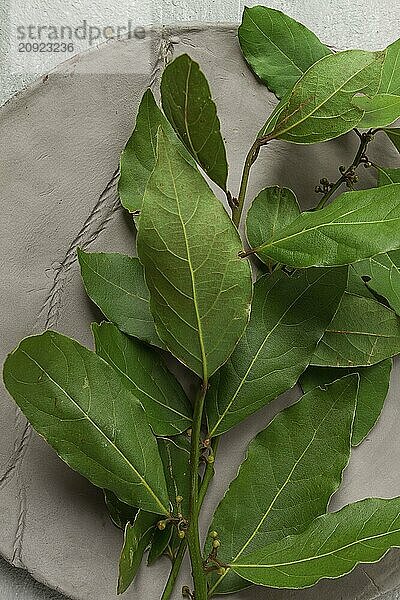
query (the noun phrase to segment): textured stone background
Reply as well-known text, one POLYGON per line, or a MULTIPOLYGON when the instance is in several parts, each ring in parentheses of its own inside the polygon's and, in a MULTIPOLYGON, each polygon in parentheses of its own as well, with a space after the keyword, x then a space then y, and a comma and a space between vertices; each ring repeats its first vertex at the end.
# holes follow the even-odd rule
MULTIPOLYGON (((16 91, 46 72, 62 60, 62 55, 41 54, 36 61, 36 68, 32 70, 32 58, 15 51, 16 27, 21 24, 35 23, 78 24, 84 19, 97 25, 124 24, 129 19, 138 25, 161 24, 190 21, 213 22, 235 22, 239 20, 244 5, 263 4, 262 0, 141 0, 120 0, 116 2, 105 0, 76 0, 67 3, 61 0, 2 0, 0 7, 0 104, 16 91)), ((385 45, 399 36, 400 27, 400 3, 392 0, 270 0, 266 4, 273 8, 283 10, 315 31, 324 42, 342 49, 350 46, 371 49, 385 45)), ((83 42, 82 49, 89 46, 83 42)))
MULTIPOLYGON (((1 30, 0 47, 0 103, 5 101, 13 93, 49 70, 54 64, 54 57, 48 57, 37 65, 37 70, 25 72, 24 56, 16 57, 12 49, 14 39, 13 28, 22 22, 52 22, 56 18, 65 23, 71 22, 75 23, 85 18, 102 23, 122 22, 129 17, 139 25, 153 23, 168 23, 186 21, 238 21, 243 4, 234 0, 206 0, 202 2, 175 0, 171 3, 161 0, 154 2, 146 0, 139 4, 133 5, 126 0, 121 0, 114 5, 107 0, 88 1, 78 0, 67 5, 61 0, 52 2, 52 7, 47 6, 45 0, 24 0, 17 3, 12 0, 6 0, 0 8, 0 26, 1 30)), ((322 2, 318 0, 269 0, 268 5, 283 10, 303 22, 319 34, 323 41, 338 48, 353 47, 357 46, 369 49, 384 46, 400 35, 400 5, 392 0, 333 0, 322 2)), ((61 596, 36 583, 24 571, 16 570, 0 559, 0 600, 61 600, 61 596)), ((396 600, 400 597, 399 593, 383 594, 382 600, 396 600)), ((249 0, 248 5, 257 4, 249 0)))

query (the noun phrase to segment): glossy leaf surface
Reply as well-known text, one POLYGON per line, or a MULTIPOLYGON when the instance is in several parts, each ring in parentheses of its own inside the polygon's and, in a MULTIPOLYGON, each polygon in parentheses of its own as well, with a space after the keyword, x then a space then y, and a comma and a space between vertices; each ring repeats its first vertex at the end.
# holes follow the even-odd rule
POLYGON ((95 485, 113 491, 120 500, 130 505, 160 514, 169 514, 165 479, 156 441, 147 422, 146 416, 138 399, 128 391, 121 379, 110 366, 97 355, 73 340, 53 331, 48 331, 40 335, 27 338, 8 357, 4 366, 4 380, 6 387, 30 423, 46 440, 69 466, 83 475, 95 485))
POLYGON ((400 128, 386 128, 384 131, 391 141, 399 153, 400 151, 400 128))
POLYGON ((381 81, 379 91, 379 93, 385 93, 389 94, 400 95, 400 40, 398 39, 387 47, 385 59, 382 71, 381 81))
POLYGON ((376 300, 351 294, 345 293, 341 301, 337 312, 321 340, 311 361, 312 365, 341 367, 360 366, 369 366, 400 353, 400 318, 391 310, 376 300))
POLYGON ((359 367, 355 370, 349 369, 325 367, 309 367, 301 377, 300 381, 303 391, 307 392, 318 386, 324 386, 348 374, 356 372, 359 376, 360 380, 357 399, 357 405, 352 435, 352 445, 357 446, 364 440, 374 426, 380 415, 388 392, 392 365, 392 359, 387 359, 379 363, 370 367, 359 367))
POLYGON ((140 566, 144 552, 149 544, 155 529, 157 518, 154 514, 148 513, 141 510, 137 513, 136 520, 132 523, 128 522, 125 527, 123 547, 120 558, 119 567, 119 573, 117 594, 123 594, 132 583, 140 566))
POLYGON ((191 417, 192 407, 180 384, 166 367, 160 355, 151 348, 120 332, 116 326, 110 323, 102 323, 98 325, 94 323, 92 327, 97 354, 101 357, 120 374, 127 387, 141 402, 151 427, 155 435, 160 436, 175 435, 189 428, 192 421, 191 417))
POLYGON ((135 518, 137 513, 137 509, 119 500, 119 498, 112 492, 108 490, 104 490, 104 497, 107 510, 112 521, 117 528, 124 530, 126 525, 127 521, 133 522, 135 518))
MULTIPOLYGON (((170 503, 173 508, 172 512, 176 515, 180 513, 188 519, 189 511, 190 481, 190 438, 185 435, 179 435, 172 438, 158 438, 158 445, 161 458, 163 462, 167 485, 170 503), (176 498, 180 496, 182 500, 178 503, 176 498)), ((151 544, 148 561, 150 565, 161 556, 166 550, 168 544, 174 553, 180 544, 182 540, 178 537, 176 525, 169 525, 163 530, 156 529, 151 544)))
POLYGON ((390 548, 400 546, 400 498, 386 499, 369 498, 349 505, 337 512, 320 516, 305 532, 295 536, 291 536, 240 559, 233 567, 238 574, 257 584, 279 588, 304 588, 313 585, 323 578, 336 578, 352 571, 357 564, 378 562, 390 548))
POLYGON ((317 37, 317 36, 303 25, 280 11, 264 6, 244 7, 242 22, 238 30, 240 44, 244 57, 256 75, 280 98, 290 91, 296 82, 307 70, 314 63, 331 52, 317 37))
POLYGON ((262 277, 255 283, 251 317, 248 327, 229 360, 211 380, 205 403, 210 437, 223 433, 294 385, 310 361, 317 345, 336 310, 347 282, 347 269, 313 269, 288 277, 282 270, 262 277))
POLYGON ((251 275, 249 265, 238 257, 241 244, 237 231, 229 217, 198 171, 188 164, 161 133, 159 139, 159 155, 157 165, 149 181, 144 198, 137 241, 138 253, 145 270, 145 275, 151 298, 151 309, 159 335, 170 351, 193 371, 205 380, 221 366, 232 352, 248 321, 252 289, 251 275))
POLYGON ((161 82, 161 93, 163 110, 171 124, 188 151, 209 177, 225 191, 228 171, 225 148, 220 129, 220 125, 215 104, 211 96, 211 92, 206 78, 200 69, 198 64, 190 58, 186 53, 174 59, 164 70, 161 82))
POLYGON ((400 250, 396 250, 391 252, 380 254, 360 262, 354 264, 354 268, 363 278, 366 282, 367 286, 379 295, 387 299, 388 303, 395 312, 400 316, 400 250))
POLYGON ((263 189, 253 201, 248 211, 246 219, 246 228, 247 238, 250 246, 256 247, 274 238, 277 232, 294 221, 300 214, 300 209, 295 194, 289 189, 275 186, 263 189))
MULTIPOLYGON (((301 400, 277 415, 265 430, 259 433, 249 446, 247 457, 218 507, 210 529, 218 532, 221 543, 217 557, 227 564, 238 563, 250 552, 279 540, 292 533, 304 530, 315 517, 325 512, 330 498, 340 484, 343 470, 349 461, 351 431, 355 408, 358 384, 357 375, 350 375, 339 380, 322 390, 318 388, 305 395, 301 400)), ((227 593, 246 587, 246 583, 229 570, 226 574, 214 580, 212 593, 227 593)))
POLYGON ((283 110, 279 110, 272 137, 285 140, 293 143, 308 144, 325 141, 339 136, 349 131, 359 123, 364 114, 363 110, 354 105, 353 100, 356 94, 375 95, 378 89, 385 52, 369 52, 358 50, 349 50, 325 56, 312 66, 307 71, 295 85, 289 97, 285 102, 283 110))
POLYGON ((400 183, 400 169, 384 167, 378 167, 378 173, 377 182, 378 186, 389 185, 393 183, 400 183))
POLYGON ((162 347, 163 345, 156 331, 153 318, 150 309, 149 291, 145 281, 143 268, 138 258, 116 253, 87 253, 78 249, 78 256, 83 280, 87 294, 109 320, 115 323, 122 331, 151 344, 162 347))
POLYGON ((169 523, 164 530, 160 530, 156 527, 150 543, 150 546, 147 563, 150 566, 165 554, 171 539, 174 532, 173 526, 169 523))
POLYGON ((364 96, 357 96, 353 99, 353 103, 358 107, 365 111, 364 115, 357 126, 360 128, 367 128, 383 127, 392 123, 400 117, 400 96, 398 96, 387 94, 379 94, 372 97, 364 96))
POLYGON ((271 258, 278 262, 298 268, 313 266, 330 266, 348 264, 385 251, 397 249, 400 245, 399 229, 400 225, 400 183, 382 187, 343 193, 330 204, 321 210, 303 213, 289 225, 277 233, 273 240, 266 242, 255 249, 258 256, 265 261, 271 258))
POLYGON ((184 435, 175 436, 171 439, 165 438, 160 438, 157 440, 160 454, 163 462, 170 502, 173 507, 173 511, 176 515, 179 511, 187 518, 189 514, 189 502, 190 486, 189 469, 190 447, 190 439, 184 435), (180 495, 183 499, 178 508, 176 499, 180 495))
POLYGON ((187 160, 191 160, 190 156, 176 136, 170 124, 157 105, 151 90, 147 89, 140 103, 136 120, 135 128, 121 155, 120 166, 120 176, 118 189, 122 205, 129 211, 134 213, 141 210, 144 192, 147 182, 156 163, 157 130, 160 126, 187 160))

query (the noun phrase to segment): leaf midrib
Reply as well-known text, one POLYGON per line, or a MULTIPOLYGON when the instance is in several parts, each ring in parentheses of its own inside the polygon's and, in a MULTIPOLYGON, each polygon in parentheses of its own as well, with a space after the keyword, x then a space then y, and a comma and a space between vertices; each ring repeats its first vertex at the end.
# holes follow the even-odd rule
MULTIPOLYGON (((103 438, 107 440, 110 444, 132 470, 145 488, 162 510, 162 514, 169 514, 169 512, 149 485, 144 478, 118 447, 101 429, 97 424, 70 395, 67 391, 62 388, 62 386, 55 381, 42 365, 39 363, 27 352, 24 349, 20 348, 21 352, 38 367, 57 388, 62 392, 92 425, 100 434, 103 438)), ((62 352, 53 339, 52 342, 56 347, 56 348, 62 352)))
MULTIPOLYGON (((340 396, 336 399, 322 419, 315 430, 310 441, 293 466, 284 482, 279 489, 270 503, 269 507, 262 517, 252 534, 232 561, 236 561, 243 553, 248 546, 252 541, 267 518, 279 497, 291 480, 293 474, 304 457, 312 445, 318 432, 329 415, 348 389, 349 385, 347 385, 345 389, 341 392, 340 396)), ((228 573, 230 569, 226 569, 225 573, 220 577, 211 589, 210 593, 216 589, 220 583, 228 573)), ((354 413, 356 407, 354 405, 354 413)), ((350 438, 349 440, 349 447, 350 445, 350 438)))
MULTIPOLYGON (((212 429, 209 433, 209 437, 213 437, 215 432, 230 410, 231 407, 238 395, 241 389, 245 383, 249 374, 270 336, 274 333, 275 329, 279 326, 286 315, 306 292, 316 284, 324 277, 325 273, 322 273, 319 277, 307 286, 293 301, 288 307, 271 330, 264 339, 241 380, 232 398, 224 411, 212 429)), ((278 279, 274 285, 278 285, 281 279, 278 279)), ((268 292, 268 294, 272 291, 272 287, 268 292)))
MULTIPOLYGON (((397 65, 399 60, 400 52, 400 47, 397 52, 396 56, 392 70, 391 74, 390 79, 387 85, 387 93, 391 94, 390 93, 389 89, 390 90, 393 80, 395 72, 397 68, 397 65)), ((383 68, 382 70, 382 78, 383 76, 383 68)))
MULTIPOLYGON (((325 227, 340 226, 372 225, 393 222, 400 220, 400 216, 395 218, 371 221, 342 222, 338 222, 333 220, 327 223, 324 223, 307 228, 302 229, 302 230, 295 233, 264 244, 258 247, 253 249, 256 252, 262 251, 267 249, 272 248, 281 243, 294 238, 325 227)), ((352 213, 346 213, 338 218, 340 218, 352 213)), ((358 208, 353 211, 350 212, 355 212, 358 208)), ((292 225, 296 222, 294 222, 290 225, 292 225)))
POLYGON ((371 115, 374 113, 379 113, 379 112, 388 108, 391 108, 392 106, 396 106, 400 104, 400 96, 390 96, 396 99, 389 103, 389 99, 387 104, 386 104, 382 106, 370 109, 362 109, 365 113, 364 117, 367 116, 371 115))
POLYGON ((388 335, 377 333, 373 333, 356 331, 338 330, 330 329, 326 329, 326 333, 340 334, 347 335, 360 335, 364 336, 380 338, 384 338, 389 339, 396 338, 399 336, 393 335, 388 335))
POLYGON ((90 269, 94 274, 107 283, 119 290, 134 298, 136 298, 148 304, 150 299, 141 297, 139 294, 135 294, 131 292, 123 287, 119 285, 110 279, 108 279, 86 261, 83 254, 83 261, 86 267, 90 269))
POLYGON ((174 191, 178 214, 181 225, 184 238, 188 264, 189 268, 191 283, 193 298, 193 303, 195 310, 196 319, 199 343, 200 347, 203 372, 203 380, 205 383, 208 379, 207 362, 202 327, 197 298, 197 291, 195 283, 195 273, 192 264, 190 249, 185 224, 181 212, 179 196, 177 191, 173 169, 168 153, 166 153, 170 175, 174 191))
MULTIPOLYGON (((370 67, 376 59, 376 58, 369 63, 354 73, 340 86, 330 95, 322 102, 315 107, 312 111, 308 113, 302 118, 295 123, 285 129, 281 130, 277 129, 273 131, 270 135, 276 138, 277 137, 288 132, 289 131, 311 117, 317 111, 321 108, 330 100, 336 95, 353 79, 368 67, 370 67)), ((287 120, 297 113, 300 108, 296 108, 291 114, 287 116, 284 120, 287 120)), ((292 97, 290 97, 287 102, 287 107, 288 107, 292 97)), ((323 61, 325 57, 324 57, 317 62, 323 61)), ((279 127, 279 122, 276 123, 277 127, 279 127)))
MULTIPOLYGON (((229 567, 256 568, 275 568, 294 565, 312 561, 327 557, 352 547, 359 544, 362 544, 368 541, 381 538, 393 534, 400 533, 400 527, 399 529, 389 530, 381 534, 365 537, 330 551, 322 554, 284 563, 270 564, 243 564, 243 565, 232 563, 229 567)), ((397 516, 393 521, 397 519, 400 515, 399 512, 397 516)))
POLYGON ((255 27, 259 30, 263 37, 264 37, 277 49, 280 54, 288 59, 297 70, 300 74, 300 76, 304 74, 305 73, 293 60, 289 55, 285 54, 283 50, 270 38, 267 35, 259 26, 253 19, 251 15, 250 16, 249 11, 247 11, 248 16, 251 21, 255 27))
MULTIPOLYGON (((189 417, 181 413, 177 410, 163 403, 159 400, 144 390, 129 376, 127 372, 123 371, 114 361, 109 353, 101 342, 100 343, 101 347, 107 356, 117 372, 118 372, 125 378, 140 392, 156 403, 169 411, 173 412, 177 415, 181 417, 185 420, 189 422, 192 420, 189 417)), ((154 385, 161 391, 158 385, 153 381, 154 385)), ((163 392, 160 393, 165 397, 163 392)))
POLYGON ((189 128, 188 119, 188 110, 189 88, 189 82, 191 74, 192 62, 189 62, 186 78, 185 87, 185 95, 184 112, 184 116, 185 128, 190 146, 191 149, 197 160, 201 165, 201 161, 197 151, 194 147, 189 128))

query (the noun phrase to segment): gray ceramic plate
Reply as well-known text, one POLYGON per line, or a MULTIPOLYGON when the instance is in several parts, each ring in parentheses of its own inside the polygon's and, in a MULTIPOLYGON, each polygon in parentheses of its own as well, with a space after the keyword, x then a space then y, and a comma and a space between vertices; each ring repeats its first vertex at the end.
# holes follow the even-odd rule
MULTIPOLYGON (((0 165, 2 221, 0 278, 1 285, 1 361, 23 336, 51 326, 91 346, 89 323, 99 317, 84 295, 75 258, 76 246, 133 253, 131 220, 118 208, 114 176, 120 152, 130 134, 141 95, 148 84, 156 88, 165 58, 187 51, 198 61, 209 78, 219 110, 231 167, 230 188, 236 191, 243 159, 257 132, 276 101, 272 95, 251 76, 239 53, 234 26, 192 26, 149 31, 146 39, 108 43, 91 52, 76 57, 8 102, 0 111, 0 165)), ((33 434, 4 391, 0 395, 0 553, 15 565, 25 568, 39 580, 78 600, 114 600, 121 535, 111 524, 105 512, 101 493, 67 468, 37 435, 33 434)), ((398 373, 396 368, 389 397, 379 424, 360 448, 355 449, 340 492, 331 503, 333 508, 370 495, 389 496, 400 495, 400 446, 398 439, 400 416, 398 373)), ((274 148, 264 149, 252 175, 249 197, 265 185, 284 184, 294 189, 305 206, 313 198, 315 185, 322 176, 336 178, 336 166, 351 159, 356 143, 349 136, 335 142, 306 147, 275 143, 274 148)), ((340 581, 323 582, 312 589, 299 592, 278 592, 255 587, 234 596, 238 600, 315 600, 325 597, 347 600, 370 599, 400 584, 399 552, 393 550, 380 564, 359 568, 340 581)), ((218 474, 203 513, 210 515, 241 461, 248 442, 268 421, 278 408, 298 396, 295 390, 253 417, 225 437, 217 466, 218 474)), ((168 572, 168 562, 162 560, 149 570, 143 570, 125 597, 129 599, 158 599, 168 572)), ((393 153, 383 139, 374 144, 381 162, 395 165, 393 153)), ((190 581, 187 567, 177 587, 175 598, 180 598, 179 588, 190 581)))

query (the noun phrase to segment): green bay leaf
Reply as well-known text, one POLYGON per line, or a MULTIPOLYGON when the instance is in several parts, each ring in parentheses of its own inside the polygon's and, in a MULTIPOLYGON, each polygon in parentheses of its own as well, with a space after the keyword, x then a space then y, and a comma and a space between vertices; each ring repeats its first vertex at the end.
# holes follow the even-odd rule
POLYGON ((239 40, 243 55, 255 74, 280 98, 288 92, 309 67, 321 58, 331 53, 330 49, 320 42, 317 36, 303 25, 280 11, 264 6, 244 7, 242 22, 238 30, 239 40))
POLYGON ((382 71, 381 81, 379 89, 379 93, 384 93, 389 94, 400 95, 400 38, 387 47, 384 63, 382 71))
POLYGON ((225 146, 222 137, 215 104, 211 96, 211 92, 206 78, 200 69, 198 64, 186 54, 182 54, 168 64, 163 73, 161 83, 161 94, 163 110, 186 149, 210 178, 226 192, 228 169, 225 146))
POLYGON ((365 283, 361 277, 354 268, 354 264, 349 265, 348 272, 348 279, 346 289, 348 293, 369 298, 376 299, 375 295, 368 288, 365 283))
POLYGON ((88 253, 78 249, 78 258, 85 289, 89 297, 100 309, 106 317, 117 325, 119 329, 126 333, 151 344, 160 347, 164 346, 156 331, 153 318, 150 309, 150 295, 145 280, 143 268, 138 258, 116 253, 88 253))
POLYGON ((122 594, 129 588, 135 577, 141 564, 143 555, 154 533, 157 520, 157 516, 153 514, 140 510, 137 514, 135 520, 126 524, 124 535, 124 540, 119 563, 119 573, 117 593, 122 594))
MULTIPOLYGON (((174 515, 181 514, 187 519, 189 515, 190 477, 190 438, 184 435, 179 435, 172 438, 157 438, 160 455, 163 463, 171 507, 172 505, 174 515), (177 503, 177 496, 182 498, 181 502, 177 503)), ((176 525, 168 526, 162 531, 156 529, 151 544, 148 563, 151 564, 161 556, 169 545, 172 552, 176 552, 182 541, 178 536, 176 525)))
POLYGON ((50 330, 40 335, 26 338, 6 359, 3 374, 5 386, 35 430, 49 443, 66 463, 96 485, 114 492, 120 500, 130 505, 160 514, 169 514, 166 484, 158 448, 139 400, 126 388, 121 379, 109 365, 93 352, 71 339, 50 330))
POLYGON ((369 366, 400 353, 400 319, 395 312, 375 299, 363 297, 345 292, 343 296, 336 314, 327 328, 311 360, 311 365, 340 367, 369 366))
POLYGON ((378 562, 391 547, 400 547, 400 498, 387 499, 369 498, 349 505, 337 512, 319 516, 304 533, 289 537, 253 552, 232 565, 232 569, 241 576, 254 583, 270 587, 295 589, 308 587, 313 585, 323 578, 336 578, 351 572, 357 564, 378 562))
POLYGON ((393 127, 391 128, 385 128, 384 131, 391 141, 399 153, 400 151, 400 128, 397 128, 393 127))
POLYGON ((150 546, 147 563, 150 566, 165 554, 172 538, 174 533, 174 526, 168 523, 165 529, 161 530, 156 527, 150 543, 150 546))
POLYGON ((348 374, 355 373, 359 375, 360 380, 357 399, 357 405, 352 434, 352 445, 357 446, 366 438, 378 419, 383 407, 388 392, 392 365, 392 359, 388 359, 369 367, 359 367, 356 369, 351 369, 328 367, 309 367, 302 375, 300 379, 301 387, 305 393, 318 386, 324 386, 348 374))
POLYGON ((127 387, 142 404, 149 423, 155 435, 160 436, 166 436, 175 435, 191 427, 192 417, 192 407, 180 384, 166 367, 161 357, 155 350, 124 334, 113 324, 104 322, 99 325, 94 323, 92 327, 97 354, 103 358, 121 377, 127 387))
POLYGON ((107 510, 110 517, 115 526, 120 529, 124 530, 127 522, 130 521, 132 522, 135 518, 138 511, 139 510, 121 501, 114 493, 109 490, 104 490, 104 497, 107 510))
POLYGON ((393 310, 400 316, 400 250, 396 250, 387 253, 383 253, 362 261, 353 264, 353 266, 356 271, 364 280, 369 288, 386 299, 393 310))
POLYGON ((263 189, 253 201, 248 211, 246 218, 246 230, 248 242, 251 247, 256 247, 274 238, 277 232, 295 220, 301 213, 295 194, 289 189, 276 186, 263 189))
MULTIPOLYGON (((351 432, 355 409, 358 384, 358 376, 350 375, 335 382, 324 389, 317 388, 304 395, 301 400, 277 415, 265 430, 258 434, 250 444, 246 458, 216 511, 210 529, 218 532, 221 545, 218 551, 218 558, 227 564, 238 563, 250 552, 284 538, 288 535, 306 529, 315 517, 325 512, 331 496, 341 484, 342 472, 349 460, 351 432)), ((245 587, 246 583, 229 569, 224 575, 214 578, 211 592, 216 594, 232 592, 245 587)))
POLYGON ((397 249, 400 245, 399 229, 400 225, 400 184, 393 184, 382 187, 343 193, 330 204, 322 209, 303 213, 289 225, 278 232, 273 239, 253 249, 261 259, 266 262, 272 259, 278 262, 298 268, 314 266, 331 266, 347 264, 372 256, 381 252, 397 249))
POLYGON ((375 165, 378 174, 377 179, 377 185, 380 187, 385 185, 389 185, 393 183, 400 183, 400 168, 394 168, 382 167, 375 165))
POLYGON ((157 332, 170 352, 202 378, 206 380, 223 364, 232 352, 248 321, 252 290, 250 266, 237 257, 241 244, 238 233, 222 205, 214 195, 199 172, 185 161, 160 131, 159 138, 159 158, 145 192, 137 241, 138 253, 145 270, 146 281, 150 291, 150 307, 156 324, 157 332))
POLYGON ((156 163, 157 156, 156 152, 158 127, 161 127, 171 141, 187 160, 191 161, 191 157, 176 136, 170 124, 157 105, 151 90, 147 89, 142 98, 137 114, 135 128, 121 155, 120 164, 120 176, 118 186, 118 190, 122 205, 130 212, 136 213, 141 210, 144 192, 147 182, 156 163))
POLYGON ((206 399, 207 418, 210 437, 222 434, 293 386, 309 363, 320 339, 336 311, 347 282, 347 268, 334 269, 311 269, 288 277, 282 270, 262 277, 255 284, 250 322, 245 332, 228 361, 211 380, 206 399))
POLYGON ((371 97, 367 96, 356 96, 353 100, 353 104, 364 111, 364 115, 357 125, 358 128, 373 128, 384 127, 391 124, 400 117, 400 94, 399 96, 388 94, 379 94, 371 97))
POLYGON ((157 441, 160 455, 163 463, 170 503, 174 508, 173 513, 182 513, 184 517, 188 518, 189 514, 190 474, 189 466, 190 452, 190 440, 187 436, 182 434, 171 438, 158 438, 157 441), (182 500, 179 507, 176 500, 177 496, 181 496, 182 500))
POLYGON ((279 110, 274 129, 269 135, 270 139, 280 139, 294 143, 307 144, 325 141, 340 136, 355 127, 363 117, 364 111, 353 104, 353 99, 358 92, 367 95, 376 95, 379 85, 385 52, 370 52, 358 50, 349 50, 327 55, 311 66, 295 85, 289 97, 285 102, 283 110, 279 110))

